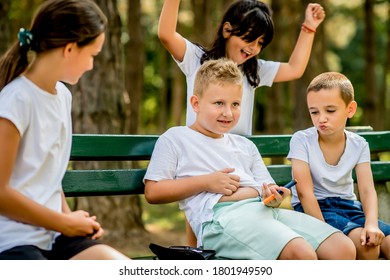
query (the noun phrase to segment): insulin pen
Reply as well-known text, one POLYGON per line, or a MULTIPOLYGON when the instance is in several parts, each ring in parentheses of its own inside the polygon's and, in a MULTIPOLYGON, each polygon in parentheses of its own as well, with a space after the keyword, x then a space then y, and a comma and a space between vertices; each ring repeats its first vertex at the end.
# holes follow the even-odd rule
MULTIPOLYGON (((297 181, 294 179, 292 180, 282 187, 287 188, 288 188, 288 189, 294 186, 295 184, 296 186, 297 181)), ((274 196, 276 195, 272 194, 271 195, 263 200, 263 203, 266 204, 271 201, 276 197, 274 196)), ((282 193, 282 191, 280 190, 277 191, 280 193, 282 193)))

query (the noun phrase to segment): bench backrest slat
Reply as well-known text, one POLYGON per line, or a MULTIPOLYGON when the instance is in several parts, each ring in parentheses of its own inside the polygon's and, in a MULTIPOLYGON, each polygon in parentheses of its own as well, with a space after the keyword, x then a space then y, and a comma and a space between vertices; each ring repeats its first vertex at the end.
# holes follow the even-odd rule
MULTIPOLYGON (((98 161, 111 160, 149 160, 159 135, 106 135, 84 134, 75 134, 73 137, 73 142, 71 156, 71 160, 94 160, 98 161)), ((263 157, 282 156, 286 156, 289 150, 289 142, 292 135, 255 135, 247 138, 254 142, 263 157)), ((384 131, 382 132, 363 132, 357 133, 366 139, 370 146, 371 152, 390 151, 390 131, 384 131)))
POLYGON ((70 160, 78 160, 76 161, 87 160, 103 161, 116 160, 120 161, 127 160, 146 160, 150 159, 156 140, 157 142, 158 136, 150 135, 103 135, 81 134, 74 134, 72 141, 72 148, 70 160))
MULTIPOLYGON (((158 137, 157 135, 105 135, 83 134, 75 134, 73 137, 73 142, 70 161, 126 161, 149 160, 158 137)), ((65 175, 63 181, 63 187, 67 196, 115 195, 124 194, 143 194, 144 190, 144 186, 142 180, 145 173, 145 169, 122 169, 118 170, 68 170, 65 175)), ((292 135, 257 135, 248 137, 256 145, 263 157, 286 156, 289 150, 289 142, 292 135)), ((368 142, 372 153, 386 151, 390 151, 390 131, 384 131, 382 132, 359 132, 368 142)), ((275 181, 280 185, 287 183, 291 178, 291 166, 287 165, 269 165, 267 167, 275 181)), ((390 181, 390 162, 372 161, 372 169, 375 182, 381 182, 390 181)))

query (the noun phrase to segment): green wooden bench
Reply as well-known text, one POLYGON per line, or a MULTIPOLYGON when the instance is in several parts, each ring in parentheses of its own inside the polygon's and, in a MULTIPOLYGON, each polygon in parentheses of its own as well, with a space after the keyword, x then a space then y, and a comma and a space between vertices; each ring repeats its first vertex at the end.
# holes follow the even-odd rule
MULTIPOLYGON (((86 134, 74 134, 70 162, 83 161, 111 161, 128 162, 143 161, 144 168, 128 168, 104 170, 67 170, 63 180, 63 188, 66 196, 70 197, 83 196, 133 195, 142 195, 144 191, 143 179, 147 165, 158 137, 157 135, 108 135, 86 134)), ((289 150, 289 142, 292 135, 258 135, 248 137, 257 147, 262 155, 273 178, 280 186, 291 180, 291 167, 285 158, 289 150), (277 158, 276 162, 282 162, 282 164, 273 164, 272 159, 277 158)), ((357 132, 366 139, 369 143, 372 154, 372 169, 375 182, 381 183, 380 196, 386 196, 383 205, 390 205, 390 190, 383 191, 383 185, 390 180, 390 131, 382 131, 380 132, 357 132), (378 154, 389 151, 387 161, 380 161, 378 154)), ((284 200, 282 207, 289 207, 289 200, 284 200)), ((390 207, 385 212, 386 217, 390 216, 390 207)), ((189 244, 194 243, 187 234, 189 244)), ((150 259, 154 257, 148 256, 140 259, 150 259)))
MULTIPOLYGON (((156 135, 108 135, 86 134, 75 134, 73 137, 73 142, 70 161, 132 161, 149 160, 158 136, 156 135)), ((100 196, 128 194, 144 194, 144 186, 142 180, 145 173, 145 168, 140 169, 91 170, 68 170, 65 175, 63 181, 63 188, 66 196, 100 196)), ((368 141, 373 156, 372 169, 375 182, 382 183, 390 180, 390 160, 386 161, 379 161, 377 154, 390 151, 390 131, 382 131, 378 132, 357 132, 368 141)), ((247 137, 255 143, 266 162, 268 158, 285 157, 288 152, 291 135, 258 135, 247 137)), ((291 180, 291 166, 287 163, 285 164, 271 164, 267 166, 275 181, 281 186, 291 180)))

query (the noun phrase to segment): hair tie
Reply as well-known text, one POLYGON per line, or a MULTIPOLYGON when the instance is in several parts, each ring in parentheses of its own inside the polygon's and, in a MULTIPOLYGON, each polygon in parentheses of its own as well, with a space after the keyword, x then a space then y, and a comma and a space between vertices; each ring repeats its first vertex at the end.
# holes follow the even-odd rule
POLYGON ((18 31, 18 36, 19 42, 21 47, 31 47, 33 40, 33 35, 30 31, 23 28, 20 28, 19 33, 18 31))

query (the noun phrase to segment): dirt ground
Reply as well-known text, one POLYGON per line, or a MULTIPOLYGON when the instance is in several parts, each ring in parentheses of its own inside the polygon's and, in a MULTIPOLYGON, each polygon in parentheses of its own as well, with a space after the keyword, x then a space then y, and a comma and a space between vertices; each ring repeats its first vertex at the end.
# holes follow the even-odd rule
POLYGON ((131 258, 143 257, 148 256, 153 256, 153 253, 149 249, 149 243, 155 243, 163 246, 182 245, 186 245, 186 237, 185 232, 172 231, 160 228, 155 225, 147 225, 146 227, 147 231, 133 235, 131 237, 119 240, 109 240, 103 241, 127 255, 131 258))

